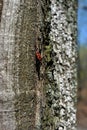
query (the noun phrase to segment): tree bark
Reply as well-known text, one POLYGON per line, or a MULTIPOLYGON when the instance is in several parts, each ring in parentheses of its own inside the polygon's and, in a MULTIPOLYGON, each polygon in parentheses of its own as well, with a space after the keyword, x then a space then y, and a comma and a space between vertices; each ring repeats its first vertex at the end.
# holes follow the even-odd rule
POLYGON ((43 117, 43 129, 48 130, 48 129, 53 130, 75 130, 76 128, 76 110, 77 94, 76 96, 77 90, 77 64, 76 66, 77 60, 77 53, 76 34, 77 34, 76 29, 76 11, 77 5, 76 1, 70 0, 69 1, 63 0, 51 0, 51 11, 50 13, 51 19, 50 23, 51 29, 49 36, 50 36, 50 45, 52 45, 53 49, 54 50, 52 50, 55 55, 53 56, 54 64, 54 68, 53 66, 54 71, 53 73, 55 82, 52 83, 52 71, 48 70, 48 74, 50 82, 46 82, 44 90, 45 92, 44 94, 46 98, 45 97, 46 101, 43 117))
POLYGON ((36 100, 36 86, 35 67, 35 56, 34 47, 36 40, 36 31, 37 13, 37 9, 36 5, 37 5, 36 0, 32 1, 24 0, 26 1, 14 0, 4 0, 3 3, 3 7, 1 19, 0 36, 0 79, 1 77, 0 84, 0 129, 5 130, 27 130, 34 129, 35 125, 35 120, 36 100))
MULTIPOLYGON (((55 101, 53 105, 54 109, 58 103, 59 107, 58 105, 59 111, 59 117, 54 117, 58 119, 56 120, 55 124, 57 128, 58 126, 59 130, 65 129, 66 130, 75 130, 76 128, 76 100, 77 82, 77 70, 76 66, 77 54, 76 33, 76 11, 77 3, 74 1, 59 1, 57 2, 56 0, 54 1, 50 1, 52 2, 51 7, 51 13, 52 17, 51 22, 51 27, 52 25, 50 36, 51 36, 51 40, 53 47, 53 49, 56 54, 55 58, 54 59, 55 70, 54 71, 54 78, 56 81, 58 91, 59 95, 59 100, 55 101)), ((57 94, 57 91, 56 92, 57 94)))
POLYGON ((76 67, 76 59, 77 55, 76 50, 76 2, 72 0, 67 2, 64 0, 40 0, 42 1, 36 0, 3 0, 0 5, 0 16, 1 20, 0 33, 0 126, 1 130, 58 130, 75 130, 76 128, 76 94, 77 81, 76 80, 77 76, 76 67), (39 82, 35 66, 35 45, 42 49, 42 54, 41 52, 43 58, 41 70, 41 79, 39 82), (47 63, 46 56, 49 61, 49 59, 53 60, 53 64, 47 68, 47 63), (46 48, 50 48, 52 45, 52 49, 45 50, 46 48), (49 57, 50 53, 53 53, 51 58, 49 57))

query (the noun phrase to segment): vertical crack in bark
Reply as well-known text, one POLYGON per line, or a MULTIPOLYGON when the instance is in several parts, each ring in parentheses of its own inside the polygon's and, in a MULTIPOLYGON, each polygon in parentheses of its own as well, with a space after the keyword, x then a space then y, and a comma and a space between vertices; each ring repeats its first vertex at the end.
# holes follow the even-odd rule
POLYGON ((0 0, 0 23, 1 21, 2 14, 3 6, 3 0, 0 0))
MULTIPOLYGON (((43 88, 41 77, 41 68, 40 71, 40 79, 39 81, 37 77, 36 91, 36 108, 35 123, 35 130, 41 130, 41 116, 42 102, 42 86, 43 88)), ((36 48, 37 46, 40 50, 41 48, 41 54, 42 52, 42 44, 41 46, 42 42, 42 36, 40 30, 41 26, 43 23, 42 18, 41 5, 41 1, 37 0, 37 27, 36 31, 37 29, 36 36, 36 48)))
POLYGON ((42 90, 41 89, 42 85, 42 81, 37 81, 36 90, 36 95, 37 95, 36 99, 37 97, 36 102, 37 100, 36 105, 37 103, 36 107, 36 111, 35 122, 35 126, 36 130, 41 130, 41 116, 42 112, 41 114, 42 101, 42 90))

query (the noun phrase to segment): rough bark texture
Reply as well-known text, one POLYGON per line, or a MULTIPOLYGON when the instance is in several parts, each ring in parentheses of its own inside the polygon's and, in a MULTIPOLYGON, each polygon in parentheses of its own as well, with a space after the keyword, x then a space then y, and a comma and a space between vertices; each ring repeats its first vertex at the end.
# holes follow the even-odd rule
POLYGON ((37 6, 36 0, 32 1, 28 0, 24 0, 24 1, 20 3, 20 7, 19 16, 17 20, 15 34, 15 36, 17 36, 15 40, 14 61, 14 66, 13 70, 14 78, 14 87, 13 87, 15 94, 15 109, 17 109, 16 113, 15 113, 17 125, 16 129, 19 130, 23 130, 34 129, 35 121, 36 102, 36 85, 35 68, 35 59, 34 54, 35 56, 34 48, 36 40, 36 27, 37 17, 37 13, 36 4, 37 6))
MULTIPOLYGON (((57 108, 59 109, 59 117, 56 117, 57 119, 55 123, 56 127, 60 129, 59 130, 65 129, 66 130, 75 130, 76 128, 76 91, 77 85, 76 81, 77 77, 76 58, 77 58, 76 41, 76 5, 77 5, 75 1, 73 0, 66 1, 62 0, 58 1, 54 0, 56 1, 52 1, 51 8, 52 19, 51 20, 51 31, 50 35, 51 39, 51 42, 53 46, 53 49, 56 54, 56 55, 54 59, 55 70, 54 71, 54 78, 56 81, 57 86, 59 94, 59 100, 55 100, 54 104, 53 105, 54 109, 57 108), (60 105, 57 105, 58 104, 60 105)), ((55 95, 55 92, 54 93, 55 95)))
POLYGON ((77 87, 76 78, 76 56, 77 58, 76 49, 76 4, 75 0, 71 0, 67 1, 63 0, 40 0, 42 1, 36 0, 4 0, 1 2, 0 11, 3 13, 0 13, 1 17, 0 36, 0 129, 3 130, 64 130, 75 130, 76 124, 76 116, 75 118, 76 110, 75 106, 76 100, 76 85, 77 87), (42 50, 42 54, 43 58, 41 70, 41 79, 39 82, 36 74, 35 65, 35 45, 39 46, 42 50), (55 62, 48 66, 49 61, 55 62))
POLYGON ((47 70, 48 75, 49 79, 49 83, 48 80, 45 85, 45 93, 44 93, 46 101, 44 112, 43 121, 43 130, 49 130, 47 129, 54 130, 75 130, 76 128, 76 105, 77 77, 77 69, 76 64, 77 54, 76 35, 76 12, 77 4, 75 0, 71 0, 67 1, 63 0, 51 0, 51 18, 50 25, 51 23, 50 39, 49 44, 53 46, 53 51, 55 55, 55 57, 53 54, 54 64, 54 74, 53 72, 54 77, 54 81, 52 81, 53 77, 52 76, 52 70, 47 70))

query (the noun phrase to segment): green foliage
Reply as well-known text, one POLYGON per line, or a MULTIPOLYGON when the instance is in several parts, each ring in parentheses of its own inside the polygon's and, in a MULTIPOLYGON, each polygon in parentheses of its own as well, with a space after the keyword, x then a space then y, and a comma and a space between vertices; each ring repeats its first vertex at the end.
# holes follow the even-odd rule
POLYGON ((80 77, 79 82, 82 87, 85 85, 86 87, 87 85, 86 81, 87 79, 87 47, 81 46, 79 52, 80 63, 79 64, 79 70, 78 68, 79 72, 80 75, 78 76, 80 77))

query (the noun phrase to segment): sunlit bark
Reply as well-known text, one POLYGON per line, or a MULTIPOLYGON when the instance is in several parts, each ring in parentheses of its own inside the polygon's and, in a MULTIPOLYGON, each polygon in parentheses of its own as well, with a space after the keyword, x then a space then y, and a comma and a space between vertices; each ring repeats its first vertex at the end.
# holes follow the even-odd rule
POLYGON ((76 64, 76 59, 77 55, 76 50, 76 2, 73 0, 67 0, 69 1, 63 0, 40 0, 42 1, 36 0, 3 0, 0 4, 0 16, 1 20, 0 25, 0 129, 3 130, 47 130, 75 130, 76 126, 76 90, 77 84, 76 77, 77 79, 76 64), (40 81, 38 81, 37 75, 35 67, 35 45, 39 45, 41 47, 43 60, 42 62, 41 75, 42 76, 40 81), (51 68, 54 76, 53 75, 54 79, 51 78, 52 75, 49 69, 45 71, 46 67, 45 54, 46 51, 44 50, 46 43, 48 43, 53 46, 52 50, 55 55, 51 58, 53 58, 54 64, 51 68), (46 79, 47 74, 49 79, 49 76, 51 80, 46 79), (50 29, 48 36, 47 28, 50 29))

